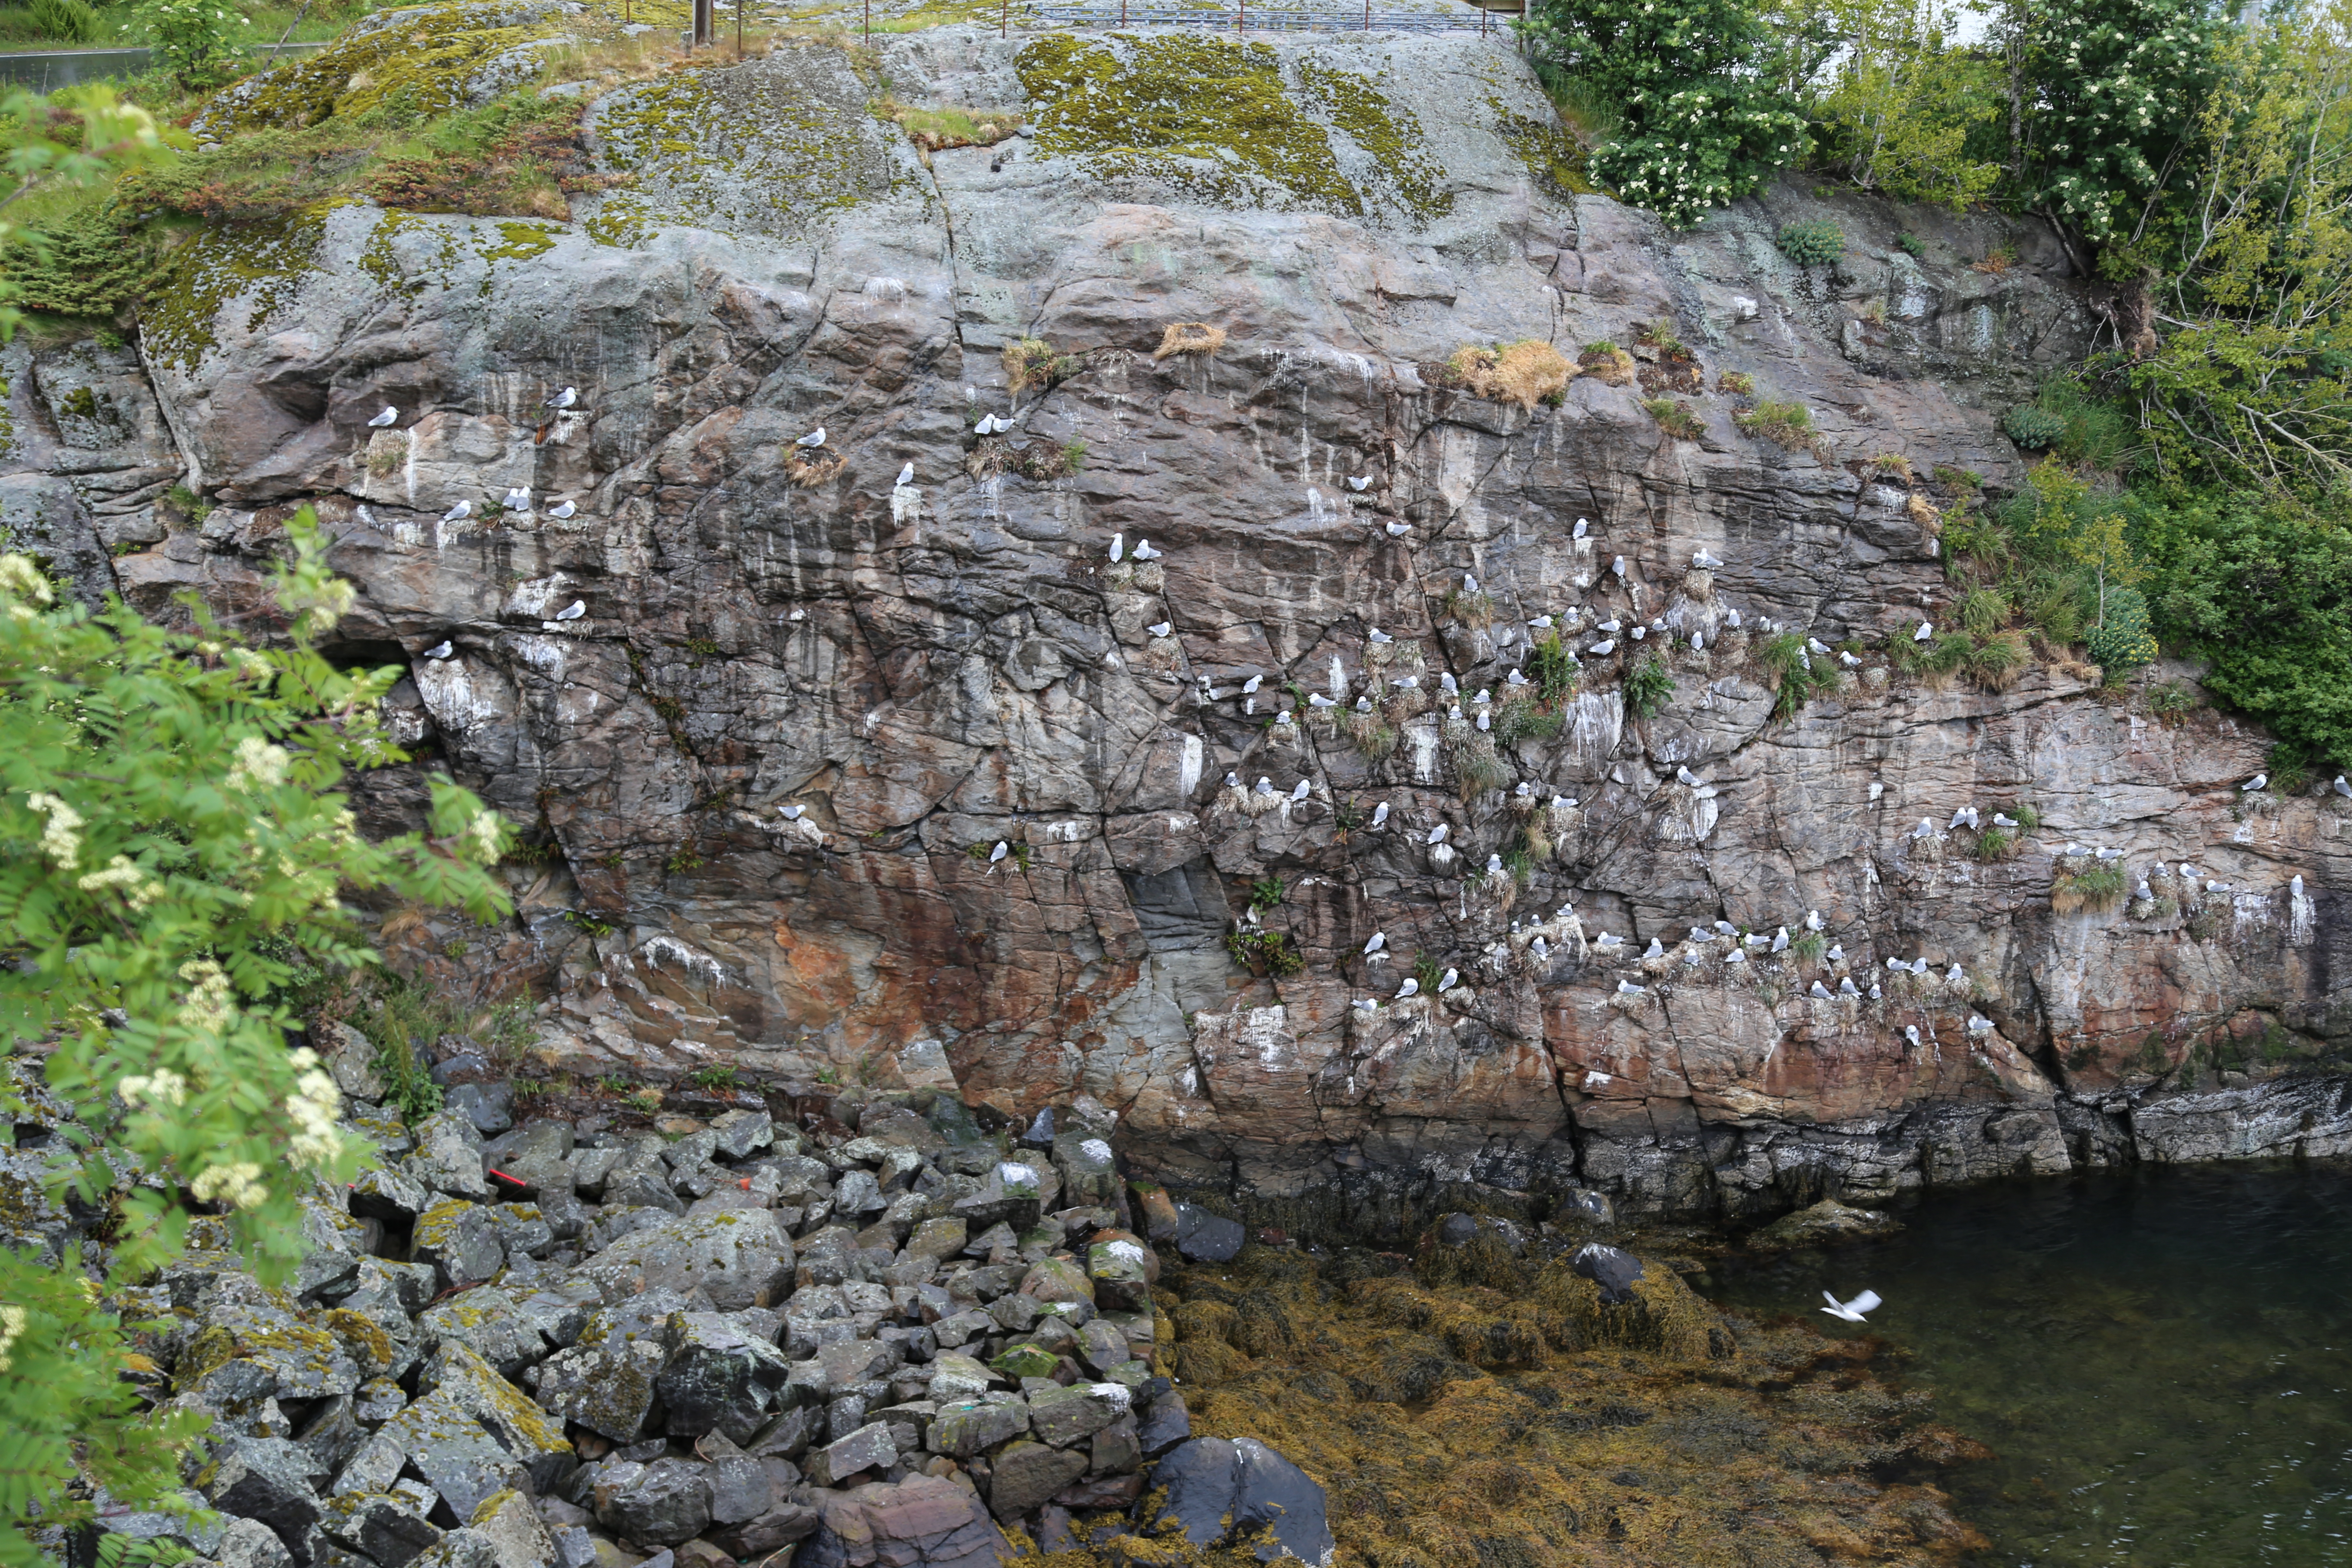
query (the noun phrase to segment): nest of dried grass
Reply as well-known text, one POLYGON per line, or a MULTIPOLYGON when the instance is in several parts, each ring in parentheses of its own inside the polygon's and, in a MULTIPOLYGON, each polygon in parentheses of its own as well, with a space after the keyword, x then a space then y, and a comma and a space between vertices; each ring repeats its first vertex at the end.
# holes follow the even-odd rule
POLYGON ((787 476, 793 484, 801 488, 812 488, 831 480, 842 471, 846 460, 840 455, 821 449, 812 454, 797 447, 786 453, 783 466, 787 476))
POLYGON ((1221 328, 1204 322, 1174 322, 1165 326, 1161 342, 1152 356, 1156 362, 1178 354, 1197 354, 1213 355, 1221 350, 1226 342, 1226 332, 1221 328))
POLYGON ((1532 410, 1540 401, 1562 391, 1577 372, 1549 342, 1530 339, 1496 346, 1465 346, 1446 360, 1447 377, 1451 384, 1490 401, 1515 403, 1524 410, 1532 410))

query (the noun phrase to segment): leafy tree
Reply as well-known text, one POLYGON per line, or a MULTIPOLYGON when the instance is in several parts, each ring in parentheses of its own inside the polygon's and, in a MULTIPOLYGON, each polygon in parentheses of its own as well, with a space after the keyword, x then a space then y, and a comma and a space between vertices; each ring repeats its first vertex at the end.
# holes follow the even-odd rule
POLYGON ((2168 232, 2144 335, 2119 376, 2135 395, 2157 458, 2170 478, 2288 493, 2308 501, 2352 495, 2352 0, 2257 23, 2217 55, 2218 83, 2196 125, 2189 182, 2193 195, 2168 232))
POLYGON ((1626 201, 1655 210, 1675 227, 1695 226, 1707 210, 1755 192, 1773 169, 1796 162, 1805 150, 1805 121, 1781 89, 1757 68, 1769 38, 1759 13, 1736 0, 1538 0, 1523 26, 1532 51, 1543 64, 1578 80, 1583 92, 1621 105, 1621 135, 1591 156, 1590 171, 1626 201))
POLYGON ((2130 522, 2139 550, 2152 564, 2150 598, 2155 631, 2168 647, 2208 662, 2202 685, 2272 729, 2304 759, 2352 767, 2352 526, 2345 515, 2317 513, 2254 491, 2135 498, 2130 522))
POLYGON ((1899 200, 1935 203, 1962 211, 1990 195, 2002 172, 1997 160, 1982 156, 1976 144, 2000 112, 1997 68, 1990 62, 1948 44, 1959 20, 1958 7, 1934 0, 1832 0, 1816 11, 1844 46, 1824 66, 1831 84, 1817 106, 1825 149, 1842 163, 1858 186, 1883 191, 1899 200))
POLYGON ((2087 274, 2094 250, 2104 250, 2109 277, 2125 281, 2139 271, 2138 247, 2166 208, 2187 186, 2187 158, 2199 110, 2214 83, 2216 54, 2227 37, 2227 26, 2212 19, 2207 0, 2036 0, 2012 13, 2012 25, 2021 30, 2022 69, 2016 89, 2027 96, 2024 123, 2012 132, 2027 141, 2023 201, 2058 225, 2087 274))
POLYGON ((77 1476, 136 1506, 165 1506, 177 1485, 176 1454, 203 1423, 137 1411, 120 1320, 105 1310, 102 1285, 136 1279, 181 1254, 199 1215, 268 1282, 286 1278, 301 1251, 301 1198, 348 1178, 365 1152, 339 1130, 337 1089, 312 1055, 285 1046, 293 1017, 277 996, 300 962, 359 966, 373 960, 338 895, 373 888, 491 917, 505 900, 487 873, 508 836, 498 817, 452 784, 432 787, 429 834, 367 843, 335 786, 345 770, 402 760, 382 732, 378 704, 399 672, 342 673, 315 648, 353 595, 326 572, 314 520, 306 512, 288 525, 289 560, 275 574, 286 636, 281 646, 252 647, 192 606, 194 631, 165 631, 115 600, 99 614, 57 602, 54 589, 26 556, 0 558, 0 1037, 38 1045, 46 1082, 78 1115, 56 1178, 120 1209, 108 1259, 0 1251, 0 1564, 43 1562, 22 1531, 86 1520, 90 1506, 67 1489, 77 1476))

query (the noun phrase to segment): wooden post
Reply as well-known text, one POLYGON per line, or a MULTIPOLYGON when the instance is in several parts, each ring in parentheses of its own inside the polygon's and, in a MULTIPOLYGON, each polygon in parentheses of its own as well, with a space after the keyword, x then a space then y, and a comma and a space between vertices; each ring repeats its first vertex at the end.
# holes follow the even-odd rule
POLYGON ((1366 0, 1364 13, 1364 30, 1370 31, 1371 26, 1370 9, 1370 0, 1366 0))
POLYGON ((694 0, 692 15, 693 27, 692 47, 707 47, 712 43, 715 30, 713 11, 716 0, 694 0))
POLYGON ((1009 37, 1009 0, 1003 0, 1001 20, 1000 37, 1009 37))

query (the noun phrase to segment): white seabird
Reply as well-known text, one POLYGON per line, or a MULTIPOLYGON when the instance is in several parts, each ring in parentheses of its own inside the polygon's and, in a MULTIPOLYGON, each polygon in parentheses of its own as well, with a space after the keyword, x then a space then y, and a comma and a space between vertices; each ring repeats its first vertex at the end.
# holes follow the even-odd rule
POLYGON ((1259 690, 1264 677, 1260 674, 1253 674, 1241 686, 1240 690, 1244 694, 1254 694, 1259 690))
POLYGON ((1172 623, 1163 621, 1150 626, 1146 628, 1150 637, 1156 639, 1164 639, 1172 633, 1172 623))
POLYGON ((1621 979, 1617 986, 1617 994, 1621 995, 1636 995, 1645 994, 1646 987, 1621 979))
POLYGON ((1376 931, 1368 941, 1361 951, 1367 956, 1380 952, 1386 947, 1387 940, 1384 931, 1376 931))
POLYGON ((1391 809, 1389 803, 1382 801, 1376 805, 1370 823, 1371 827, 1376 830, 1383 827, 1390 815, 1391 809))
POLYGON ((897 487, 903 488, 912 485, 915 476, 915 465, 909 460, 903 465, 895 482, 897 487))
POLYGON ((1874 1291, 1866 1289, 1850 1301, 1841 1303, 1833 1294, 1825 1290, 1822 1295, 1830 1304, 1820 1310, 1845 1321, 1863 1324, 1866 1320, 1865 1315, 1882 1305, 1882 1299, 1874 1291))
POLYGON ((396 423, 398 416, 397 409, 391 405, 386 405, 376 415, 367 421, 367 426, 372 428, 383 428, 391 426, 396 423))
POLYGON ((1777 931, 1770 943, 1770 951, 1775 953, 1782 952, 1788 949, 1790 940, 1787 926, 1780 926, 1777 931))
POLYGON ((1643 956, 1646 959, 1654 959, 1664 956, 1664 952, 1661 939, 1654 936, 1643 956))
POLYGON ((1450 832, 1450 825, 1440 823, 1431 829, 1425 841, 1427 846, 1433 847, 1444 844, 1450 832))
POLYGON ((1587 650, 1587 654, 1597 657, 1605 657, 1614 651, 1617 643, 1612 639, 1605 639, 1590 647, 1587 650))
POLYGON ((1438 994, 1443 994, 1454 986, 1458 982, 1459 977, 1457 969, 1448 967, 1441 978, 1437 988, 1438 994))
POLYGON ((525 512, 530 510, 530 492, 529 488, 509 488, 501 503, 506 511, 525 512))
POLYGON ((1419 984, 1416 978, 1409 976, 1403 980, 1396 995, 1396 999, 1401 1000, 1416 995, 1419 991, 1419 984))
POLYGON ((453 505, 443 516, 441 521, 447 522, 461 521, 471 517, 473 510, 471 500, 461 500, 453 505))
POLYGON ((1693 564, 1699 569, 1711 570, 1725 563, 1723 560, 1714 556, 1703 547, 1694 554, 1693 564))
POLYGON ((1345 480, 1351 491, 1360 493, 1368 488, 1371 481, 1370 476, 1349 476, 1345 480))
POLYGON ((1132 553, 1132 558, 1138 561, 1147 562, 1162 558, 1164 552, 1150 545, 1148 539, 1139 540, 1132 553))
POLYGON ((445 640, 433 647, 424 651, 422 657, 430 660, 439 661, 448 659, 454 654, 454 644, 448 640, 445 640))
POLYGON ((1411 531, 1411 525, 1391 520, 1384 522, 1383 526, 1385 533, 1391 538, 1399 538, 1411 531))
POLYGON ((1308 780, 1302 778, 1297 783, 1288 798, 1292 803, 1304 802, 1307 797, 1311 787, 1308 780))
POLYGON ((1261 775, 1254 786, 1254 794, 1262 796, 1271 796, 1276 793, 1268 776, 1261 775))
POLYGON ((794 446, 813 450, 824 447, 827 437, 824 426, 821 426, 795 439, 794 446))
POLYGON ((1571 538, 1579 540, 1586 538, 1589 528, 1589 520, 1580 517, 1572 527, 1571 538))
POLYGON ((1334 700, 1318 692, 1311 692, 1308 697, 1308 703, 1311 708, 1318 710, 1330 709, 1338 705, 1334 700))
POLYGON ((1817 978, 1810 986, 1810 994, 1816 999, 1831 999, 1832 993, 1817 978))
POLYGON ((1394 638, 1377 626, 1368 627, 1367 637, 1368 642, 1376 645, 1393 644, 1394 638))
POLYGON ((1123 533, 1115 533, 1108 549, 1108 559, 1114 563, 1119 563, 1124 558, 1125 551, 1123 533))
POLYGON ((546 398, 543 402, 543 407, 557 410, 568 409, 575 405, 578 400, 577 387, 567 385, 546 398))
POLYGON ((1802 923, 1808 931, 1818 932, 1823 930, 1825 924, 1817 909, 1810 909, 1802 923))
POLYGON ((1842 978, 1838 988, 1840 995, 1859 997, 1860 994, 1852 978, 1850 976, 1842 978))
POLYGON ((1995 1027, 1992 1021, 1979 1015, 1971 1015, 1967 1026, 1969 1033, 1981 1035, 1991 1033, 1995 1027))
POLYGON ((2266 772, 2259 773, 2251 779, 2240 786, 2242 793, 2251 793, 2260 791, 2266 787, 2268 782, 2266 772))
POLYGON ((549 509, 548 515, 556 520, 567 520, 574 516, 577 510, 576 503, 568 499, 549 509))
POLYGON ((1912 640, 1916 642, 1925 642, 1931 639, 1934 634, 1931 622, 1922 621, 1912 635, 1912 640))
POLYGON ((576 600, 554 616, 557 621, 567 622, 576 621, 585 616, 587 608, 583 600, 576 600))

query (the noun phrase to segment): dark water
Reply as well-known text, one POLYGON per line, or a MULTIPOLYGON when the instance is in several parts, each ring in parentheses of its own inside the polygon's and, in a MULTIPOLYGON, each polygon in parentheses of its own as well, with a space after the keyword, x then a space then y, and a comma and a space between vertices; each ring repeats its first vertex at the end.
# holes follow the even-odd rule
POLYGON ((1846 1299, 1872 1288, 1886 1299, 1870 1324, 1902 1352, 1897 1381, 1933 1390, 1939 1421, 1990 1447, 2000 1458, 1945 1472, 1957 1510, 1996 1543, 1981 1563, 2051 1568, 2352 1564, 2352 1168, 2265 1167, 2146 1173, 1991 1188, 1928 1199, 1903 1214, 1907 1230, 1889 1240, 1723 1267, 1692 1282, 1724 1306, 1753 1315, 1804 1312, 1832 1333, 1864 1332, 1811 1313, 1827 1288, 1846 1299))

